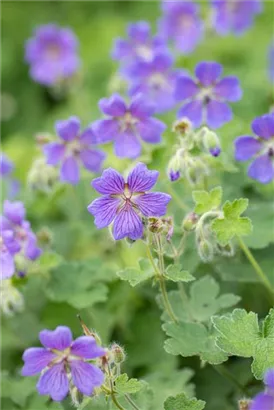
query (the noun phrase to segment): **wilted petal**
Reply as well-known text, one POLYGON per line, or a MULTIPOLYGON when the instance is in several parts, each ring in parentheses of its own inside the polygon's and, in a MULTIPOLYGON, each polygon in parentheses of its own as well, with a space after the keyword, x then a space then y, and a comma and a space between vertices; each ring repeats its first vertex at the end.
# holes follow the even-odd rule
POLYGON ((235 159, 239 161, 244 161, 248 160, 253 157, 256 153, 258 153, 261 148, 261 143, 256 139, 250 136, 241 136, 236 139, 234 143, 235 145, 235 159))
POLYGON ((7 249, 1 249, 0 256, 1 276, 1 280, 10 278, 11 277, 12 277, 15 271, 15 268, 13 256, 11 255, 7 249))
POLYGON ((51 398, 56 401, 61 401, 67 396, 69 389, 69 383, 64 367, 64 362, 56 364, 45 372, 40 378, 37 384, 37 389, 40 395, 50 395, 51 398))
POLYGON ((218 63, 214 62, 201 62, 196 66, 195 70, 195 74, 198 79, 203 86, 209 86, 213 84, 220 76, 222 72, 222 65, 218 63))
POLYGON ((8 200, 4 200, 4 216, 10 221, 16 224, 21 224, 23 220, 25 217, 25 209, 24 204, 20 201, 16 201, 12 202, 8 200))
POLYGON ((175 97, 178 101, 193 97, 194 96, 199 92, 199 87, 198 87, 193 79, 189 77, 183 75, 178 78, 176 82, 175 93, 175 97))
POLYGON ((73 384, 79 389, 79 391, 88 396, 92 394, 94 387, 98 387, 102 385, 104 381, 104 373, 97 367, 91 364, 81 361, 76 360, 70 362, 71 371, 73 384))
POLYGON ((255 134, 263 138, 268 139, 272 137, 274 137, 274 115, 272 114, 268 114, 260 117, 255 118, 253 122, 252 123, 252 129, 255 134))
POLYGON ((206 106, 206 121, 208 126, 213 129, 221 127, 222 125, 231 120, 233 116, 231 108, 226 104, 226 103, 214 100, 210 100, 208 104, 206 106))
POLYGON ((43 348, 30 348, 25 351, 23 355, 24 365, 22 369, 22 375, 25 376, 32 376, 41 373, 42 370, 46 368, 51 361, 56 358, 55 354, 43 348))
POLYGON ((248 170, 248 176, 264 184, 271 182, 274 177, 274 171, 271 158, 266 154, 258 157, 252 162, 248 170))
POLYGON ((47 159, 47 163, 51 165, 57 165, 63 156, 65 152, 65 145, 59 143, 53 142, 46 144, 43 147, 43 151, 47 159))
POLYGON ((171 199, 171 196, 164 193, 154 192, 138 196, 135 200, 135 202, 138 206, 143 215, 148 217, 151 216, 155 216, 159 217, 165 215, 166 211, 167 205, 171 199))
POLYGON ((116 136, 119 132, 120 128, 118 120, 114 119, 101 119, 103 120, 99 120, 95 121, 92 125, 92 128, 95 134, 97 143, 106 143, 114 140, 116 136))
POLYGON ((106 350, 101 347, 97 345, 96 341, 93 337, 89 336, 83 336, 79 337, 72 343, 71 348, 71 354, 77 356, 79 356, 85 359, 93 359, 99 357, 100 357, 106 354, 106 350))
POLYGON ((72 156, 69 157, 65 158, 61 167, 60 172, 61 181, 70 183, 70 184, 74 185, 78 183, 80 178, 79 173, 79 167, 76 159, 72 156))
POLYGON ((106 155, 103 151, 97 150, 87 149, 85 149, 80 152, 80 157, 83 163, 84 167, 90 171, 94 172, 98 172, 101 170, 102 164, 106 156, 106 155))
POLYGON ((229 76, 231 77, 226 77, 221 80, 215 85, 214 90, 214 95, 218 97, 231 102, 240 100, 242 96, 242 91, 238 80, 237 77, 229 76))
POLYGON ((119 212, 114 221, 113 230, 113 235, 116 241, 127 237, 133 240, 136 240, 142 237, 143 233, 143 225, 141 219, 132 208, 133 207, 129 206, 125 207, 119 212))
POLYGON ((119 194, 123 193, 125 185, 124 179, 123 179, 122 175, 115 170, 111 168, 107 168, 109 169, 104 170, 101 177, 94 179, 91 184, 93 188, 97 191, 102 194, 119 194))
POLYGON ((102 98, 99 102, 99 107, 102 112, 107 115, 113 116, 114 117, 118 117, 123 116, 126 112, 127 108, 125 104, 124 100, 119 94, 115 93, 109 98, 102 98))
POLYGON ((198 100, 196 101, 192 101, 182 106, 180 110, 178 112, 177 117, 180 118, 186 117, 190 120, 194 127, 200 127, 202 123, 203 119, 203 105, 202 101, 198 100))
POLYGON ((55 330, 51 331, 52 330, 44 330, 39 333, 39 337, 41 344, 47 348, 60 350, 61 351, 67 348, 71 345, 72 341, 72 335, 71 331, 68 327, 64 326, 58 326, 55 330))
POLYGON ((98 229, 104 228, 110 224, 113 220, 117 212, 117 210, 121 202, 121 198, 114 198, 109 195, 104 195, 104 196, 96 199, 88 206, 88 210, 95 218, 95 224, 98 229))
POLYGON ((131 158, 133 159, 138 157, 141 153, 141 144, 137 137, 134 133, 133 131, 125 131, 127 132, 117 134, 115 139, 114 142, 114 146, 115 154, 117 157, 124 158, 131 158))
POLYGON ((78 118, 72 116, 67 120, 57 121, 55 125, 56 132, 62 139, 66 141, 70 141, 77 137, 79 133, 80 129, 80 122, 78 118))
POLYGON ((129 173, 127 181, 129 189, 133 192, 144 192, 149 190, 155 185, 159 175, 159 171, 154 171, 148 170, 147 166, 146 165, 142 163, 138 163, 130 173, 129 173))
POLYGON ((161 137, 163 132, 166 128, 166 125, 161 121, 155 118, 148 118, 144 120, 139 122, 136 126, 137 131, 140 136, 145 142, 152 143, 157 143, 161 142, 161 137))

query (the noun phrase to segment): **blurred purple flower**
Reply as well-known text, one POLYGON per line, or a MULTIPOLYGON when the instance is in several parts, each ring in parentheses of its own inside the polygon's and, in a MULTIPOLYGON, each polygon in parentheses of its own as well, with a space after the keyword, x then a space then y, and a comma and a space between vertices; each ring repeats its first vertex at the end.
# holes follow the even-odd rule
POLYGON ((128 66, 128 65, 137 60, 151 61, 153 59, 154 53, 166 46, 165 41, 158 36, 151 36, 151 30, 150 25, 145 21, 141 21, 129 24, 127 29, 127 33, 128 39, 119 38, 115 40, 114 46, 112 51, 112 55, 113 59, 117 60, 124 64, 128 66))
POLYGON ((2 177, 5 176, 9 175, 14 169, 14 165, 12 162, 5 154, 1 153, 0 156, 0 174, 2 177))
POLYGON ((67 120, 57 121, 55 125, 56 133, 60 138, 60 142, 51 142, 43 146, 43 150, 49 165, 56 165, 61 161, 60 180, 72 184, 78 184, 80 177, 80 172, 79 168, 80 162, 89 172, 99 172, 106 156, 104 152, 96 149, 92 146, 96 143, 96 138, 91 127, 86 128, 84 131, 80 132, 80 120, 76 117, 71 117, 67 120))
POLYGON ((274 369, 269 369, 265 374, 264 378, 265 390, 263 393, 259 393, 253 400, 251 404, 250 410, 273 410, 274 408, 274 369))
POLYGON ((162 3, 163 15, 159 23, 159 32, 166 38, 174 41, 175 47, 180 51, 185 54, 191 53, 202 39, 203 33, 203 23, 199 15, 199 6, 191 1, 168 1, 164 0, 162 3))
POLYGON ((237 77, 233 76, 228 76, 220 79, 222 72, 222 65, 215 62, 200 62, 195 69, 196 80, 184 75, 179 77, 177 81, 175 95, 177 101, 186 100, 186 102, 178 112, 178 118, 187 117, 193 123, 194 127, 199 127, 203 124, 207 124, 211 128, 218 128, 231 120, 233 115, 231 109, 226 103, 226 101, 233 102, 240 100, 242 96, 242 92, 237 77))
POLYGON ((6 279, 12 276, 15 272, 14 255, 20 251, 20 247, 19 243, 15 240, 13 231, 6 229, 5 231, 1 225, 0 254, 1 276, 1 280, 6 279))
POLYGON ((268 61, 269 73, 269 77, 270 81, 274 83, 274 42, 273 40, 269 48, 268 55, 268 61))
POLYGON ((60 27, 54 24, 49 24, 38 27, 35 31, 34 36, 26 42, 25 51, 25 59, 30 65, 30 74, 34 81, 47 86, 52 86, 64 79, 71 77, 78 69, 80 65, 80 61, 78 55, 78 41, 71 29, 60 27))
POLYGON ((261 0, 212 0, 211 3, 213 7, 214 14, 213 15, 213 26, 219 35, 226 35, 231 32, 237 35, 241 35, 251 27, 253 23, 255 16, 262 11, 262 4, 261 0))
POLYGON ((254 133, 258 138, 251 136, 240 136, 235 141, 235 159, 239 161, 246 161, 254 157, 254 159, 249 167, 248 172, 249 177, 258 181, 264 184, 266 184, 272 181, 274 177, 274 114, 268 114, 255 118, 251 126, 254 133))
POLYGON ((14 165, 12 161, 4 154, 0 152, 0 175, 7 187, 6 196, 11 199, 15 198, 18 193, 20 189, 20 182, 12 177, 12 173, 14 169, 14 165))
POLYGON ((127 237, 133 240, 137 240, 143 236, 143 229, 142 216, 147 217, 155 216, 158 217, 165 215, 166 211, 167 205, 171 199, 169 195, 160 192, 146 193, 155 185, 159 173, 156 171, 151 171, 147 169, 146 165, 142 163, 138 163, 132 171, 130 172, 126 182, 119 172, 113 169, 109 168, 103 172, 102 176, 92 181, 92 185, 94 189, 104 196, 100 198, 96 199, 88 206, 88 210, 95 218, 95 225, 99 230, 109 225, 113 222, 113 235, 115 240, 119 240, 127 237))
POLYGON ((63 400, 67 395, 69 391, 69 379, 71 373, 72 382, 82 394, 90 396, 95 388, 101 386, 104 380, 104 374, 98 367, 88 362, 104 355, 106 351, 97 345, 95 339, 90 336, 82 336, 73 341, 72 334, 69 328, 64 326, 58 326, 54 331, 46 330, 41 331, 39 335, 40 341, 44 347, 32 348, 27 349, 23 355, 24 365, 22 371, 22 376, 32 376, 42 373, 37 384, 37 389, 40 395, 50 395, 52 400, 59 401, 63 400))
POLYGON ((176 102, 174 97, 175 85, 177 79, 179 75, 185 72, 182 70, 174 70, 173 65, 174 61, 172 56, 166 52, 157 52, 154 56, 151 62, 140 61, 135 63, 131 68, 129 75, 129 84, 130 88, 129 92, 131 96, 141 93, 145 99, 147 103, 152 104, 155 106, 156 113, 162 113, 171 109, 175 106, 176 102))
POLYGON ((110 141, 114 141, 114 147, 115 153, 118 157, 137 158, 141 153, 141 141, 152 144, 156 144, 161 142, 161 135, 166 128, 166 125, 158 119, 152 117, 155 111, 153 106, 141 95, 137 95, 132 98, 131 102, 128 106, 119 94, 114 94, 109 98, 104 98, 99 101, 99 106, 101 110, 109 118, 95 121, 92 126, 98 143, 105 143, 110 141))

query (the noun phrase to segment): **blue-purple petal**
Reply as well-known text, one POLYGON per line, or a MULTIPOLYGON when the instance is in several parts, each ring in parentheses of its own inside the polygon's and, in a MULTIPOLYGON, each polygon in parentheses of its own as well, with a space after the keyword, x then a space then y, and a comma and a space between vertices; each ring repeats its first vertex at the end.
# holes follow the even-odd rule
POLYGON ((190 77, 189 77, 182 75, 180 76, 179 76, 176 82, 175 91, 175 99, 179 101, 193 97, 199 92, 199 89, 197 85, 194 80, 190 77))
POLYGON ((94 359, 98 357, 100 357, 106 354, 106 350, 101 347, 97 345, 96 341, 93 337, 89 336, 83 336, 79 337, 72 343, 71 348, 71 354, 86 359, 94 359))
POLYGON ((260 137, 267 139, 274 137, 274 114, 267 114, 260 117, 255 118, 251 126, 254 133, 260 137))
POLYGON ((101 369, 89 363, 84 362, 82 361, 74 360, 70 362, 72 378, 73 383, 78 389, 82 394, 89 396, 91 395, 95 387, 98 387, 102 385, 104 381, 104 374, 101 369))
POLYGON ((142 237, 143 233, 143 226, 141 218, 136 213, 131 206, 124 206, 120 211, 116 217, 114 221, 113 228, 113 235, 115 240, 119 240, 128 237, 133 240, 136 240, 142 237))
POLYGON ((25 217, 25 209, 24 204, 20 201, 16 201, 12 202, 8 200, 4 200, 4 215, 7 219, 13 223, 17 224, 21 224, 23 221, 25 217))
POLYGON ((195 74, 201 84, 206 87, 211 85, 215 83, 222 73, 222 65, 218 63, 209 61, 207 62, 202 62, 197 65, 195 69, 195 74))
POLYGON ((250 410, 273 410, 274 406, 274 396, 271 394, 264 393, 260 393, 253 399, 251 405, 250 410))
POLYGON ((239 82, 238 78, 233 76, 227 76, 222 79, 215 85, 214 90, 214 95, 218 98, 220 98, 232 102, 240 100, 242 96, 242 91, 239 82))
POLYGON ((79 139, 81 143, 81 144, 90 145, 95 144, 97 143, 97 139, 94 131, 92 127, 93 126, 89 126, 82 132, 79 139))
POLYGON ((272 181, 274 177, 274 170, 271 158, 266 154, 256 158, 251 164, 248 170, 248 174, 250 178, 254 179, 264 184, 266 184, 272 181))
POLYGON ((119 122, 115 119, 101 119, 103 120, 98 120, 93 123, 92 126, 94 133, 96 137, 96 142, 102 144, 102 143, 106 143, 114 140, 116 136, 120 131, 119 122))
POLYGON ((142 163, 138 163, 134 168, 129 174, 127 179, 127 183, 129 188, 132 192, 145 192, 149 190, 155 185, 159 175, 159 171, 154 171, 148 170, 147 166, 146 165, 142 163))
POLYGON ((55 126, 56 132, 63 140, 67 141, 70 141, 76 138, 78 135, 80 131, 80 122, 78 118, 76 117, 71 117, 67 120, 56 121, 55 126))
POLYGON ((178 112, 177 117, 180 118, 186 117, 190 120, 194 127, 200 127, 203 121, 203 104, 201 100, 197 100, 187 103, 182 106, 178 112))
POLYGON ((141 121, 136 125, 136 129, 138 133, 143 140, 148 143, 155 144, 161 142, 162 136, 163 131, 166 129, 166 125, 161 121, 155 118, 148 118, 142 121, 141 121))
POLYGON ((239 161, 245 161, 250 159, 251 158, 260 151, 261 147, 261 145, 260 141, 250 136, 242 136, 237 138, 234 142, 235 146, 235 159, 239 161))
POLYGON ((14 165, 10 159, 4 154, 1 153, 0 156, 0 175, 3 176, 9 175, 13 170, 14 169, 14 165))
POLYGON ((122 175, 115 170, 111 168, 107 168, 109 169, 104 170, 101 177, 94 179, 91 184, 94 189, 98 192, 102 194, 119 194, 123 193, 125 185, 124 179, 123 179, 122 175))
POLYGON ((124 158, 129 158, 134 159, 141 155, 141 144, 139 140, 135 134, 133 130, 126 130, 128 131, 118 133, 114 141, 114 148, 115 154, 117 157, 124 158))
POLYGON ((135 202, 138 206, 138 207, 144 216, 148 217, 153 216, 159 217, 165 215, 167 209, 167 205, 171 199, 171 196, 167 194, 158 192, 154 192, 152 193, 147 193, 143 195, 138 196, 135 200, 135 202))
POLYGON ((0 258, 1 274, 0 279, 2 280, 7 279, 13 276, 14 272, 15 272, 15 268, 13 256, 11 254, 7 249, 2 249, 4 248, 1 249, 0 258))
POLYGON ((80 152, 80 157, 83 164, 85 168, 92 172, 98 172, 101 170, 103 161, 106 157, 106 155, 103 151, 92 149, 85 149, 80 152))
POLYGON ((231 120, 233 116, 231 108, 225 103, 220 101, 212 100, 210 100, 208 104, 206 106, 206 121, 208 126, 213 129, 221 127, 222 125, 231 120))
POLYGON ((24 351, 23 357, 24 365, 22 369, 22 375, 25 376, 32 376, 38 374, 49 365, 50 362, 56 358, 56 355, 52 352, 43 348, 30 348, 24 351))
POLYGON ((109 195, 105 195, 96 199, 88 206, 88 210, 95 218, 95 224, 98 229, 101 229, 111 224, 117 214, 118 208, 121 203, 121 199, 113 197, 109 195))
POLYGON ((45 144, 43 147, 43 151, 47 159, 47 163, 51 165, 57 165, 58 163, 62 158, 65 153, 65 145, 60 143, 54 142, 50 142, 52 143, 45 144))
POLYGON ((59 326, 54 330, 52 331, 47 329, 40 332, 39 337, 41 344, 45 347, 51 349, 56 349, 61 351, 71 346, 72 340, 72 335, 71 331, 68 327, 64 326, 59 326))
POLYGON ((144 95, 140 94, 136 94, 136 95, 132 97, 132 100, 129 109, 130 113, 135 117, 142 120, 153 115, 155 111, 155 109, 154 105, 148 102, 144 95))
POLYGON ((55 401, 61 401, 67 396, 69 389, 69 383, 68 379, 63 362, 54 365, 42 374, 37 384, 37 389, 40 395, 49 395, 55 401))
POLYGON ((264 376, 264 382, 266 386, 270 389, 273 389, 274 391, 274 368, 270 368, 272 369, 267 370, 264 376))
POLYGON ((124 100, 119 94, 115 93, 109 98, 102 98, 99 102, 99 107, 102 112, 107 115, 109 115, 115 117, 123 116, 126 112, 127 108, 125 104, 124 100))
POLYGON ((73 185, 75 185, 79 182, 80 176, 79 167, 77 161, 73 156, 68 156, 70 157, 65 158, 61 166, 60 173, 60 177, 61 181, 69 183, 73 185))

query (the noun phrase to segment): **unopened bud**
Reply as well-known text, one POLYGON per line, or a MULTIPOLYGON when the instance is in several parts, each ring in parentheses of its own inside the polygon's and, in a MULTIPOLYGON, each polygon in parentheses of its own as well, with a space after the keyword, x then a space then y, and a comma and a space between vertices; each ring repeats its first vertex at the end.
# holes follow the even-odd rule
POLYGON ((113 361, 115 364, 119 364, 125 361, 126 356, 125 352, 123 348, 117 344, 113 344, 110 348, 110 352, 113 359, 113 361))
POLYGON ((100 336, 94 331, 89 329, 82 319, 80 315, 78 313, 77 317, 79 320, 84 333, 86 336, 90 336, 94 338, 96 341, 97 345, 102 345, 102 342, 100 336))
POLYGON ((191 185, 196 185, 200 181, 202 177, 209 174, 209 170, 208 167, 204 161, 198 157, 193 157, 195 158, 188 158, 186 162, 185 168, 186 170, 185 174, 187 179, 191 185))
POLYGON ((212 156, 216 157, 220 155, 221 151, 220 142, 218 137, 216 133, 210 130, 206 127, 203 127, 202 131, 200 135, 202 140, 202 143, 206 151, 210 153, 212 156))
POLYGON ((179 179, 181 175, 181 164, 180 155, 177 153, 170 159, 167 170, 168 178, 173 182, 179 179))
POLYGON ((182 136, 184 136, 190 132, 192 131, 192 124, 188 118, 184 117, 178 120, 173 123, 172 130, 182 136))
POLYGON ((24 273, 27 272, 29 265, 29 261, 25 256, 23 253, 19 253, 14 256, 15 263, 17 273, 18 272, 20 272, 20 277, 24 277, 24 273))
POLYGON ((192 212, 190 212, 184 219, 182 225, 183 230, 187 231, 188 232, 194 230, 198 221, 199 217, 196 213, 192 212))
POLYGON ((181 171, 177 171, 171 170, 169 172, 169 177, 170 181, 174 182, 175 181, 179 179, 181 175, 180 172, 181 171))
POLYGON ((30 170, 28 174, 27 181, 29 186, 33 189, 48 192, 58 180, 58 170, 52 166, 47 164, 45 158, 39 158, 34 161, 30 170))
POLYGON ((162 222, 161 218, 152 217, 148 219, 148 230, 153 233, 159 233, 163 232, 164 227, 163 220, 162 222))
POLYGON ((37 238, 39 242, 42 246, 46 246, 51 244, 53 239, 53 235, 52 231, 48 228, 46 227, 44 227, 40 229, 37 234, 37 238))
MULTIPOLYGON (((249 410, 252 402, 251 401, 251 400, 246 399, 242 399, 238 401, 238 404, 239 410, 249 410)), ((261 410, 263 410, 262 408, 261 410)))
POLYGON ((217 243, 216 246, 216 251, 220 254, 227 257, 231 257, 234 256, 234 248, 231 242, 230 241, 227 245, 223 246, 217 243))
POLYGON ((198 242, 198 252, 201 259, 205 262, 209 262, 213 260, 214 252, 214 250, 212 244, 208 241, 203 239, 199 241, 198 242))
POLYGON ((4 315, 8 316, 12 316, 16 313, 18 312, 22 312, 24 309, 24 299, 22 294, 18 291, 16 287, 14 287, 11 280, 9 279, 5 279, 7 280, 1 280, 0 283, 0 291, 1 295, 0 302, 0 308, 4 315))

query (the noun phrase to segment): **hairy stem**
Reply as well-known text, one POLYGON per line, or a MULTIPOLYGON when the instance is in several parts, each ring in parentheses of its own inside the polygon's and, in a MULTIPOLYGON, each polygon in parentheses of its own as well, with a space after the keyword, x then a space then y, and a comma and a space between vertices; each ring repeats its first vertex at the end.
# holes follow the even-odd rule
POLYGON ((118 401, 116 397, 114 392, 111 393, 111 398, 116 407, 120 410, 126 410, 118 401))
POLYGON ((140 410, 140 409, 136 404, 131 398, 128 394, 125 394, 124 398, 125 396, 125 398, 131 405, 135 410, 140 410))
POLYGON ((177 193, 173 188, 171 185, 171 183, 169 183, 165 185, 167 190, 180 207, 181 208, 186 211, 189 211, 190 208, 189 207, 187 204, 185 204, 177 193))

